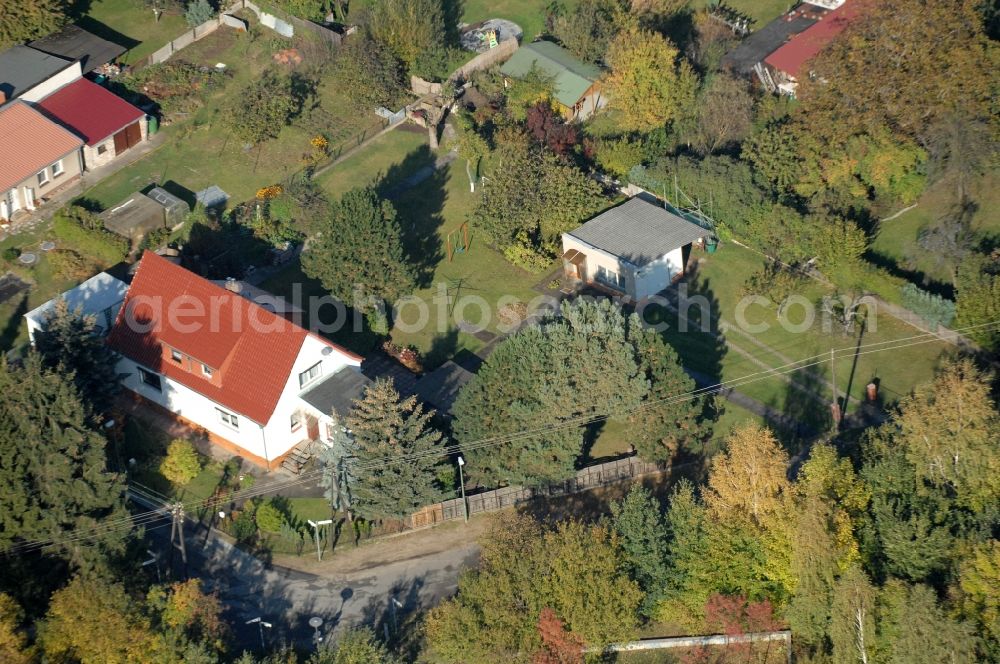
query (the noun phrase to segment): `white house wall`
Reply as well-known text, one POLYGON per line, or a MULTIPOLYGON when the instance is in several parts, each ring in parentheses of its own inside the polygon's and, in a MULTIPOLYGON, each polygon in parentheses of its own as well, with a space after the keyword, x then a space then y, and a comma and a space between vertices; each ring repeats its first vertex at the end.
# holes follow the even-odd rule
POLYGON ((639 300, 649 297, 663 290, 669 286, 675 276, 683 270, 683 248, 678 248, 641 268, 635 275, 635 292, 634 297, 639 300))
POLYGON ((138 394, 212 433, 233 443, 261 458, 272 459, 279 455, 273 453, 263 439, 263 427, 238 413, 239 421, 239 430, 234 429, 222 423, 219 419, 216 411, 217 407, 232 413, 232 409, 222 406, 189 388, 160 374, 161 386, 162 390, 158 391, 142 382, 138 369, 140 365, 129 359, 122 358, 118 363, 117 370, 120 374, 129 374, 122 382, 124 387, 138 394))
POLYGON ((575 249, 586 256, 586 281, 599 283, 596 278, 599 266, 608 270, 623 275, 625 280, 625 293, 635 298, 635 279, 632 265, 609 253, 594 247, 569 234, 563 234, 563 253, 571 249, 575 249))
POLYGON ((291 416, 297 412, 307 412, 311 410, 298 396, 304 390, 299 387, 299 374, 317 363, 322 362, 321 374, 311 386, 347 366, 360 366, 360 361, 343 354, 312 335, 307 334, 270 421, 265 428, 268 445, 268 451, 272 459, 286 452, 307 437, 305 422, 296 432, 291 432, 291 416), (331 348, 332 352, 327 355, 323 355, 324 348, 331 348))
POLYGON ((20 98, 27 102, 36 103, 40 101, 57 90, 70 83, 82 77, 82 73, 79 61, 75 63, 20 95, 20 98))

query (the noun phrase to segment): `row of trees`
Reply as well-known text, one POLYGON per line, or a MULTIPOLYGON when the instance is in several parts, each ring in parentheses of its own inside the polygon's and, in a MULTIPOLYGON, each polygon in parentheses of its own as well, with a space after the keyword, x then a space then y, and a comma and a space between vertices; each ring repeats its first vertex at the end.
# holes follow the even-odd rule
MULTIPOLYGON (((461 579, 458 595, 430 613, 426 627, 426 655, 431 662, 583 661, 579 648, 630 639, 644 621, 691 635, 791 628, 797 653, 803 661, 862 662, 973 662, 1000 656, 999 608, 1000 550, 994 537, 1000 493, 997 470, 1000 456, 993 443, 1000 428, 1000 416, 989 394, 991 378, 965 359, 946 365, 934 381, 903 400, 890 422, 866 434, 857 457, 842 456, 832 444, 817 444, 793 478, 789 480, 789 458, 771 432, 754 424, 737 428, 727 439, 725 451, 712 459, 705 485, 698 487, 683 479, 674 486, 665 509, 648 490, 637 486, 596 525, 571 521, 549 528, 526 516, 503 515, 484 539, 480 567, 461 579), (558 648, 565 659, 543 659, 558 648)), ((688 653, 683 661, 785 661, 782 650, 761 645, 714 652, 710 649, 688 653)))

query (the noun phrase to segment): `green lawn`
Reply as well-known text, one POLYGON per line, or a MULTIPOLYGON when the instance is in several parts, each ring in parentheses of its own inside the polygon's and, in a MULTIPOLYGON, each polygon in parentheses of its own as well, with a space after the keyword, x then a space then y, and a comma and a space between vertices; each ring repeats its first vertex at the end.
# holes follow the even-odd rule
POLYGON ((201 65, 212 65, 223 61, 231 78, 222 89, 216 89, 197 112, 162 129, 167 135, 163 145, 140 161, 103 181, 84 195, 107 207, 116 204, 131 193, 152 183, 171 182, 193 193, 214 183, 230 194, 232 204, 252 198, 260 187, 279 182, 303 168, 302 156, 311 151, 309 140, 318 133, 324 133, 333 146, 378 122, 377 116, 350 112, 348 103, 333 92, 325 79, 321 84, 318 93, 321 109, 282 129, 278 137, 253 148, 247 148, 222 127, 219 121, 220 106, 272 63, 272 41, 222 28, 202 40, 191 45, 174 57, 201 65))
POLYGON ((433 156, 427 147, 427 131, 416 126, 417 131, 412 131, 409 126, 402 126, 377 138, 349 158, 317 176, 316 182, 329 193, 332 198, 339 198, 345 191, 373 183, 383 178, 394 181, 411 174, 423 166, 433 163, 433 156))
POLYGON ((124 56, 125 62, 132 64, 152 53, 190 29, 180 12, 163 13, 157 22, 152 11, 136 0, 95 0, 91 5, 87 16, 82 23, 83 27, 109 40, 124 46, 136 43, 124 56))
MULTIPOLYGON (((949 285, 952 278, 948 267, 918 245, 917 240, 921 230, 930 227, 952 211, 956 197, 953 185, 939 184, 928 189, 919 201, 917 207, 892 220, 881 223, 877 237, 872 244, 871 251, 887 263, 911 274, 918 285, 924 275, 929 281, 949 285)), ((983 235, 997 237, 1000 233, 1000 186, 1000 176, 994 171, 975 181, 970 192, 978 207, 972 219, 973 229, 983 235)))
MULTIPOLYGON (((726 339, 769 367, 779 367, 788 363, 785 358, 795 361, 827 354, 831 348, 839 350, 835 368, 838 389, 842 392, 850 385, 851 397, 863 399, 866 384, 874 378, 879 378, 881 396, 889 404, 907 393, 916 385, 931 378, 941 356, 949 347, 942 342, 925 343, 887 352, 867 352, 858 356, 856 366, 853 351, 858 339, 842 335, 834 323, 829 333, 822 329, 822 316, 818 314, 814 323, 802 332, 794 332, 781 328, 775 310, 754 305, 746 309, 747 323, 766 323, 770 328, 750 336, 775 350, 780 356, 753 343, 751 339, 734 331, 727 332, 726 339)), ((671 329, 664 333, 681 355, 686 365, 726 380, 754 376, 754 381, 738 389, 760 401, 808 423, 824 425, 826 416, 822 404, 803 396, 779 378, 763 376, 760 365, 732 349, 720 349, 712 336, 691 327, 687 332, 680 332, 675 317, 667 316, 671 329)), ((764 260, 752 252, 732 244, 726 244, 714 255, 698 254, 703 260, 697 280, 689 293, 707 298, 715 312, 730 323, 737 323, 736 309, 745 280, 764 260)), ((920 334, 917 330, 885 314, 873 316, 861 343, 870 344, 904 339, 920 334)), ((820 365, 793 374, 802 382, 810 385, 827 399, 831 398, 826 382, 830 376, 829 364, 820 365)), ((825 290, 821 285, 808 280, 798 293, 810 302, 816 302, 825 290)), ((788 311, 788 319, 793 323, 803 322, 803 307, 795 306, 788 311)), ((693 307, 690 317, 697 320, 698 307, 693 307)))

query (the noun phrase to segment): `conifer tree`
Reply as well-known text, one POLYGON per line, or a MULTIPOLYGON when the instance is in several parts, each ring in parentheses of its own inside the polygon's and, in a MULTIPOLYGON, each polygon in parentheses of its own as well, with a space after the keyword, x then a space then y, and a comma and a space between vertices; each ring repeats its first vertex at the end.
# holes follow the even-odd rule
POLYGON ((112 406, 115 395, 121 390, 115 366, 117 358, 98 333, 96 317, 82 316, 79 310, 71 311, 66 301, 60 298, 34 337, 35 348, 46 368, 63 372, 73 372, 73 380, 81 397, 92 405, 95 413, 102 413, 112 406))
POLYGON ((667 564, 669 554, 667 537, 668 533, 659 502, 642 484, 635 484, 624 500, 612 504, 611 509, 614 527, 620 537, 621 547, 631 574, 645 594, 641 608, 644 614, 652 616, 655 608, 666 592, 670 573, 667 564))
POLYGON ((415 397, 401 399, 391 380, 380 379, 366 389, 364 397, 357 402, 346 421, 356 442, 358 482, 353 495, 355 510, 366 518, 402 518, 440 498, 441 490, 437 481, 437 470, 443 461, 444 449, 441 432, 434 429, 430 422, 433 411, 425 412, 415 397))
MULTIPOLYGON (((73 384, 64 376, 44 368, 37 355, 30 355, 21 369, 0 368, 0 391, 4 396, 0 406, 0 487, 0 548, 6 548, 20 540, 59 539, 70 532, 89 532, 102 520, 123 516, 122 485, 106 470, 105 437, 92 427, 87 407, 82 403, 73 384)), ((102 558, 102 554, 120 551, 127 530, 107 529, 95 538, 85 541, 68 540, 60 544, 63 553, 76 566, 87 566, 102 558)))

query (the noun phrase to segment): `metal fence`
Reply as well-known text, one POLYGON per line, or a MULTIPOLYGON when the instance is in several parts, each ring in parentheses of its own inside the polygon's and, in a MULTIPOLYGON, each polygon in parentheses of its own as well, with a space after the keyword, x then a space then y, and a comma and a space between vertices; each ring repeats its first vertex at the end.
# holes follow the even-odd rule
MULTIPOLYGON (((662 472, 668 468, 667 464, 645 462, 634 456, 599 464, 582 469, 573 477, 561 482, 539 487, 506 487, 467 496, 469 515, 501 510, 537 498, 548 498, 569 495, 653 473, 662 472)), ((419 528, 465 517, 461 497, 427 506, 407 519, 407 527, 419 528)))

